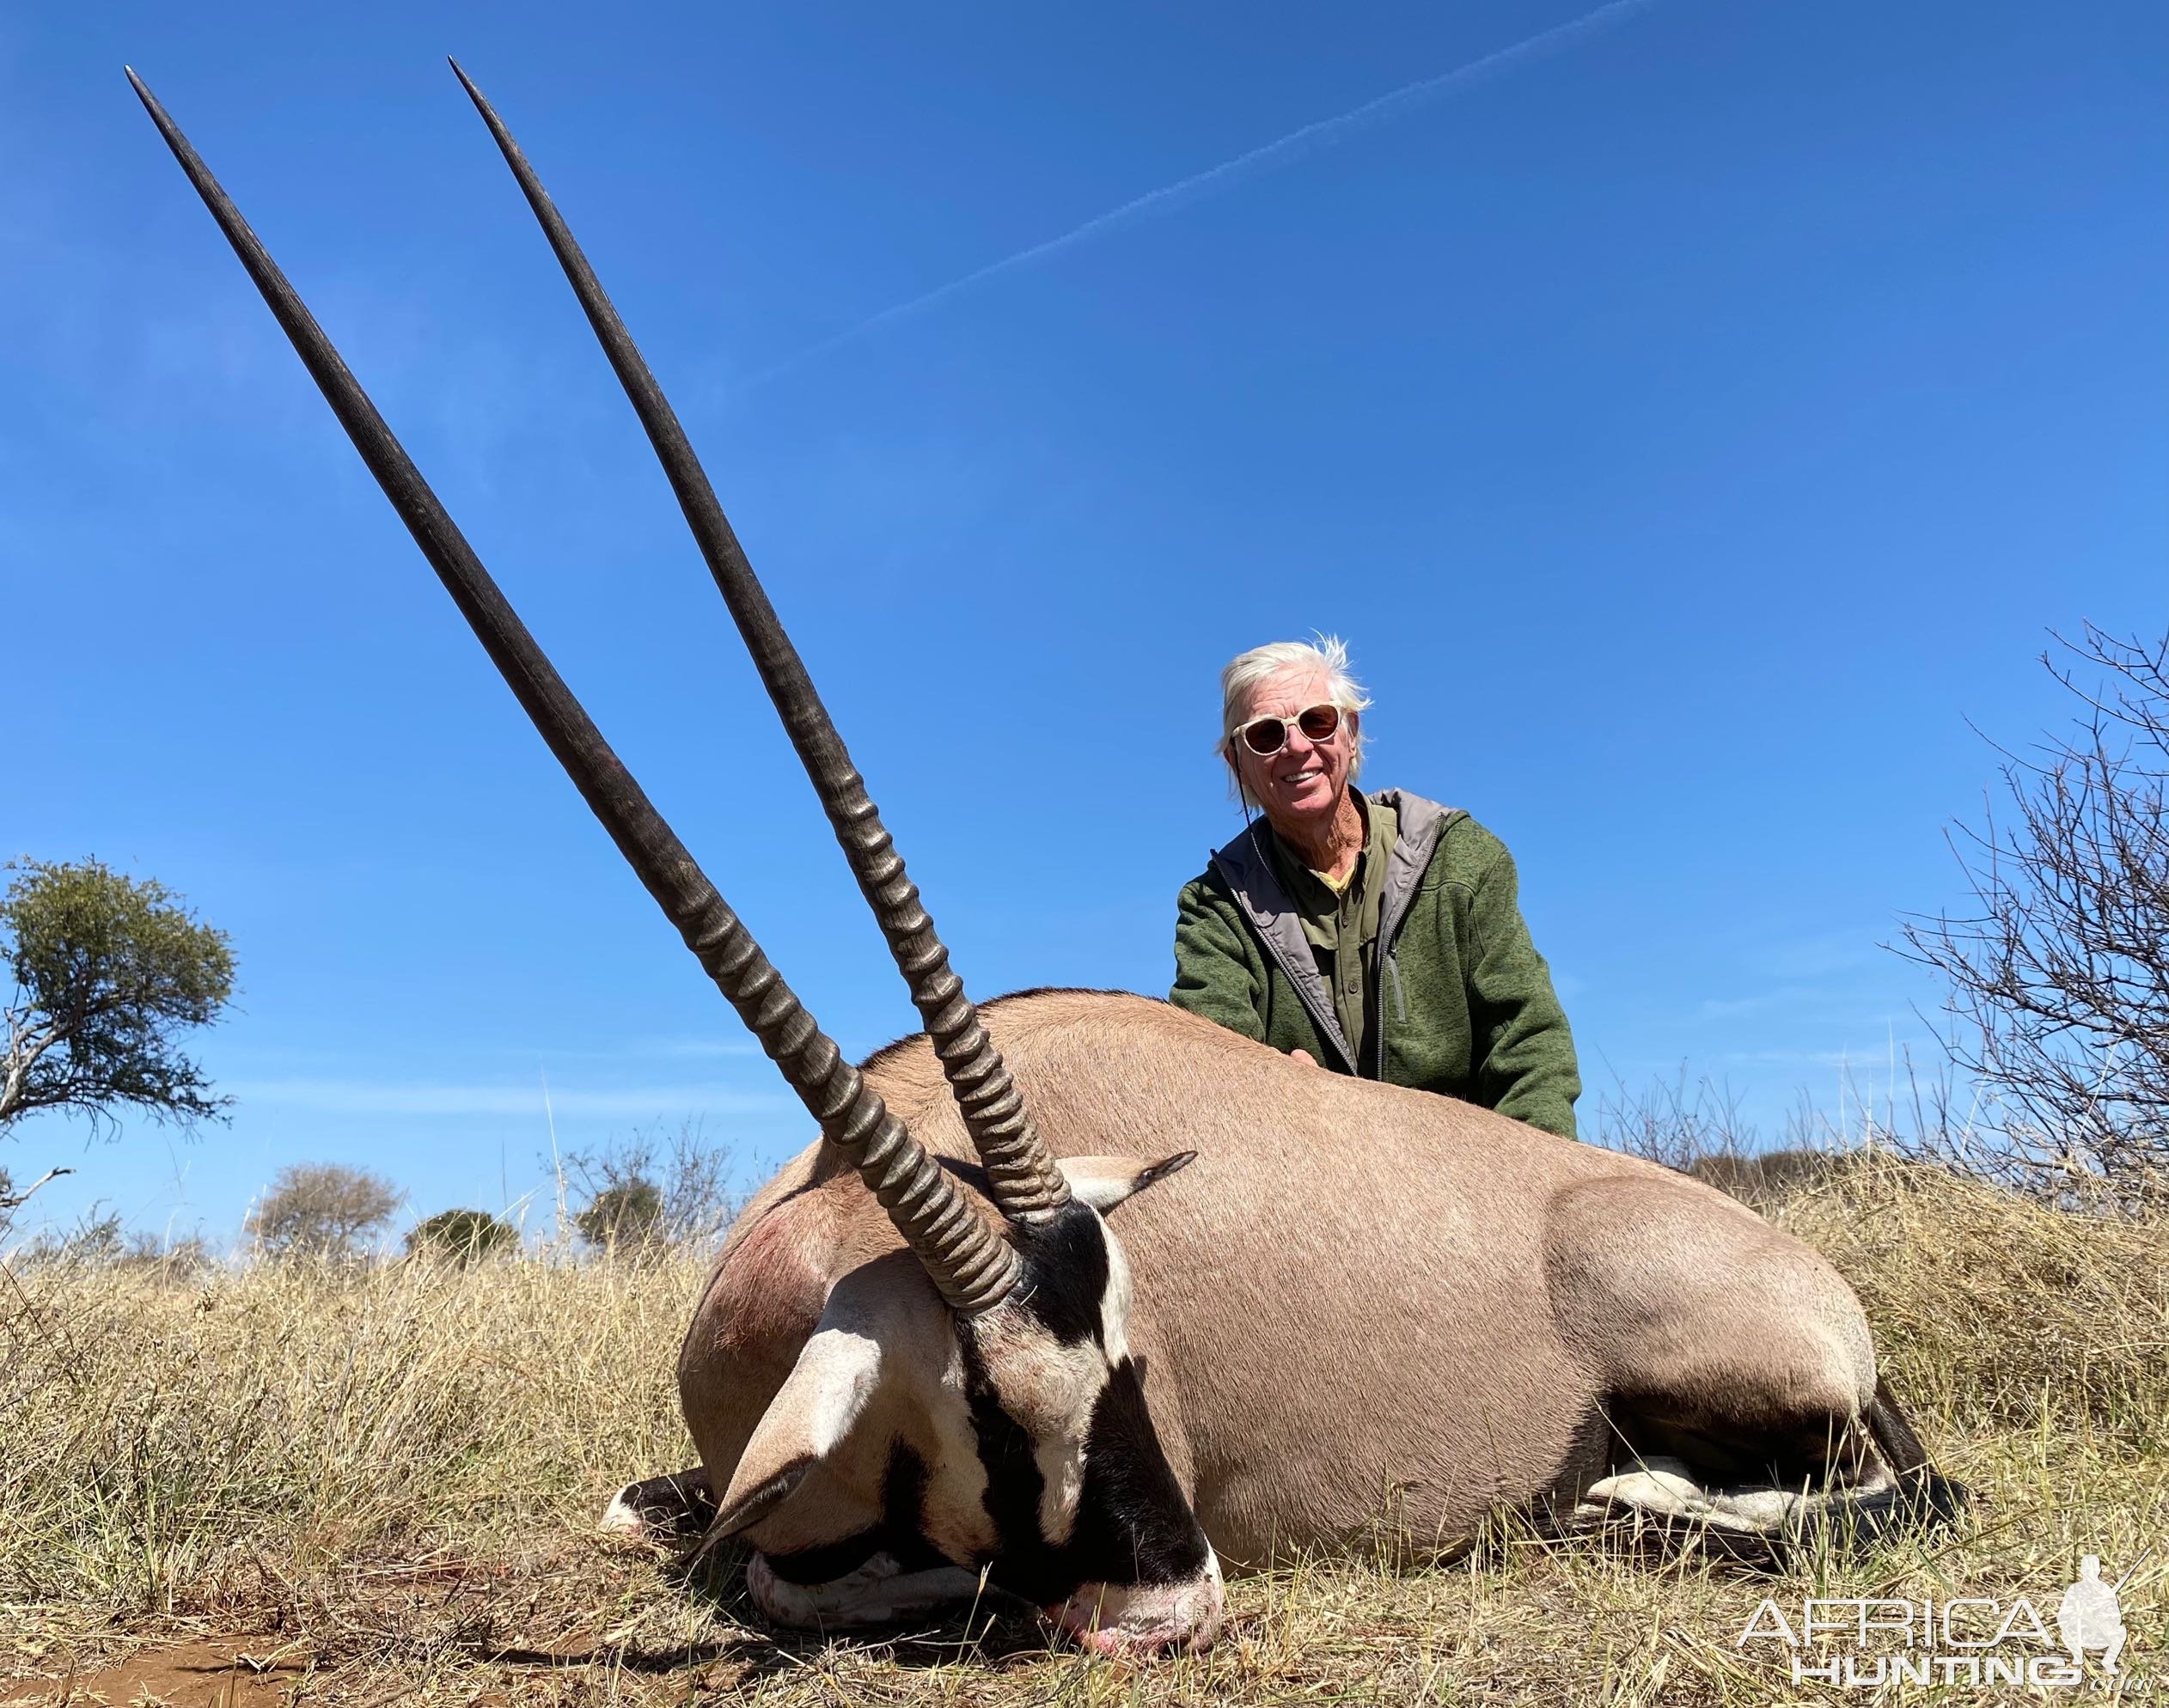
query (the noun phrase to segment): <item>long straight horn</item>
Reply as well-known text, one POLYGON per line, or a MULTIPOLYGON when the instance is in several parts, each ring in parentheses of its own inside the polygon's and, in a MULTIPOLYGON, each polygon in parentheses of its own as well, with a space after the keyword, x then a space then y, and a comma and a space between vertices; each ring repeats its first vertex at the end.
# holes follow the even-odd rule
POLYGON ((847 751, 736 536, 681 426, 574 238, 513 137, 456 61, 451 66, 485 120, 526 196, 662 461, 687 520, 908 985, 987 1173, 994 1201, 1012 1221, 1043 1218, 1068 1202, 1071 1190, 1034 1128, 1003 1060, 985 1031, 847 751))
POLYGON ((941 1167, 919 1145, 808 1014, 608 744, 542 652, 311 314, 218 184, 140 78, 130 69, 130 82, 377 481, 535 725, 640 879, 835 1146, 854 1164, 951 1306, 962 1313, 982 1311, 1009 1293, 1021 1268, 1015 1249, 995 1235, 941 1167))

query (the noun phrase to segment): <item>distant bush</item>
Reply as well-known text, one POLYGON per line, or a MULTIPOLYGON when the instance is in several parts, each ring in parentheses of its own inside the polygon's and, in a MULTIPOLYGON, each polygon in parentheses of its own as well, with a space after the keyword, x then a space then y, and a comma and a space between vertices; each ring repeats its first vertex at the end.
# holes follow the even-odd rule
POLYGON ((1601 1100, 1595 1125, 1597 1143, 1664 1164, 1702 1180, 1763 1213, 1821 1184, 1866 1145, 1898 1149, 1885 1121, 1863 1112, 1859 1129, 1842 1132, 1804 1100, 1787 1120, 1781 1144, 1767 1147, 1759 1132, 1741 1118, 1738 1101, 1728 1089, 1706 1079, 1689 1085, 1683 1074, 1671 1082, 1656 1082, 1635 1094, 1621 1088, 1601 1100))
POLYGON ((471 1209, 453 1209, 425 1218, 405 1235, 405 1248, 410 1256, 431 1256, 464 1265, 491 1256, 516 1253, 520 1244, 519 1233, 511 1224, 487 1212, 471 1209))
POLYGON ((588 1245, 606 1252, 631 1254, 650 1248, 666 1247, 669 1242, 664 1234, 664 1201, 662 1189, 648 1178, 634 1175, 596 1191, 587 1205, 574 1216, 574 1225, 588 1245))
POLYGON ((1765 1209, 1787 1199, 1825 1179, 1842 1160, 1839 1154, 1820 1150, 1787 1148, 1750 1154, 1716 1153, 1696 1159, 1685 1171, 1755 1208, 1765 1209))
POLYGON ((580 1238, 596 1251, 630 1257, 706 1245, 723 1234, 744 1199, 736 1182, 730 1149, 707 1143, 698 1122, 686 1122, 668 1137, 638 1132, 601 1150, 568 1153, 563 1159, 563 1178, 580 1202, 571 1220, 580 1238))
POLYGON ((405 1199, 403 1194, 380 1175, 337 1163, 293 1164, 281 1170, 266 1195, 247 1217, 244 1229, 262 1252, 274 1258, 342 1259, 357 1255, 368 1237, 385 1227, 405 1199))
POLYGON ((172 1281, 189 1281, 201 1277, 217 1266, 217 1256, 201 1236, 192 1235, 173 1240, 150 1230, 127 1231, 119 1215, 95 1205, 71 1227, 45 1229, 24 1246, 18 1256, 27 1268, 64 1266, 110 1268, 172 1281))

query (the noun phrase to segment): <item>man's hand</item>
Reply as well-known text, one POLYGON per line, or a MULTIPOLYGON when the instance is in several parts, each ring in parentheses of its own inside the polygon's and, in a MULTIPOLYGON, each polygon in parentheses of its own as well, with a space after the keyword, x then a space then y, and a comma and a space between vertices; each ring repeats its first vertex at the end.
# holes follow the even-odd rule
POLYGON ((1289 1052, 1292 1059, 1303 1064, 1314 1066, 1317 1065, 1315 1058, 1306 1050, 1298 1047, 1289 1052))

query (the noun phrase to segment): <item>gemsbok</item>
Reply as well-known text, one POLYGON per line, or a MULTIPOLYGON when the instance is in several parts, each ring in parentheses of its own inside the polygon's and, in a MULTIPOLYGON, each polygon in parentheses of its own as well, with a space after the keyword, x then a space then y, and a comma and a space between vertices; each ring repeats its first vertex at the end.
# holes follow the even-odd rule
POLYGON ((897 961, 926 1029, 852 1065, 806 1012, 588 718, 292 289, 178 129, 131 70, 135 89, 430 564, 597 819, 813 1117, 821 1136, 761 1190, 730 1231, 683 1343, 680 1392, 700 1468, 627 1485, 610 1509, 616 1523, 744 1539, 756 1603, 784 1624, 847 1626, 913 1616, 991 1584, 1040 1606, 1085 1646, 1115 1654, 1204 1647, 1221 1619, 1221 1569, 1393 1531, 1446 1548, 1504 1508, 1592 1528, 1625 1522, 1741 1551, 1947 1519, 1959 1492, 1934 1473, 1883 1382, 1860 1303, 1824 1259, 1714 1189, 1653 1164, 1556 1138, 1470 1105, 1301 1065, 1155 1000, 1114 992, 1042 990, 975 1009, 675 416, 554 206, 496 113, 458 73, 523 190, 663 461, 696 539, 897 961))

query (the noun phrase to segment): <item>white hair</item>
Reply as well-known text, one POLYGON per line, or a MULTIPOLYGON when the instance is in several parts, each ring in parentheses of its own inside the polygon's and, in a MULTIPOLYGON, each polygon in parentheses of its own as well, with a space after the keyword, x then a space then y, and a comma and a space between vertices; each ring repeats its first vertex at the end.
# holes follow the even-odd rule
MULTIPOLYGON (((1320 633, 1311 642, 1286 641, 1270 643, 1238 655, 1220 671, 1223 701, 1222 735, 1215 749, 1227 763, 1239 795, 1249 803, 1235 764, 1234 737, 1245 717, 1251 694, 1271 679, 1294 667, 1322 671, 1326 677, 1328 698, 1346 714, 1360 714, 1372 701, 1350 672, 1348 650, 1339 637, 1320 633)), ((1353 783, 1360 772, 1365 740, 1359 722, 1355 728, 1348 778, 1353 783)))

